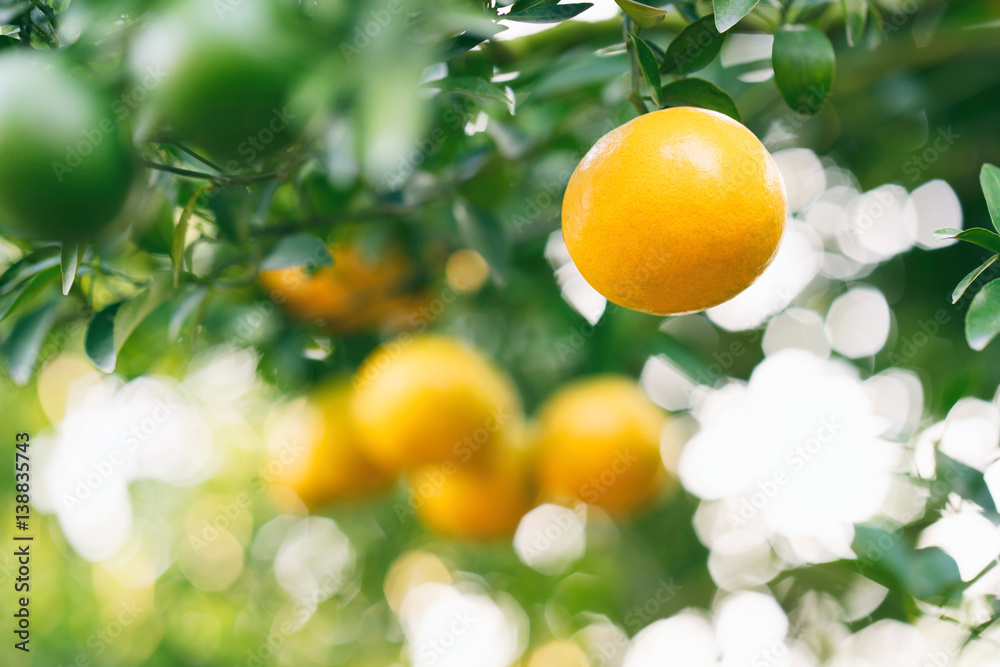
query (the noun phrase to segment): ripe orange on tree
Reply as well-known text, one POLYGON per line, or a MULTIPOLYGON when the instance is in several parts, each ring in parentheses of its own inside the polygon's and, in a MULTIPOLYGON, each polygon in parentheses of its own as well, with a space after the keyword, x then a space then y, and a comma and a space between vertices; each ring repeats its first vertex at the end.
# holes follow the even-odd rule
POLYGON ((603 508, 614 513, 628 513, 652 501, 663 489, 669 479, 660 456, 660 434, 666 422, 666 414, 647 398, 633 379, 610 375, 584 379, 567 385, 548 398, 539 411, 535 436, 538 453, 537 473, 541 497, 546 500, 580 500, 603 508))
POLYGON ((272 446, 267 471, 273 471, 274 483, 289 488, 310 508, 320 508, 330 503, 376 495, 388 489, 396 477, 382 471, 366 456, 348 409, 349 384, 342 382, 322 389, 311 396, 285 406, 275 425, 274 435, 276 439, 272 446))
POLYGON ((562 206, 562 229, 568 251, 584 278, 611 302, 636 310, 657 315, 673 315, 700 311, 729 300, 750 286, 773 260, 783 232, 787 206, 784 188, 777 166, 762 143, 743 125, 718 112, 688 107, 676 107, 644 114, 608 133, 595 144, 577 166, 567 186, 562 206))
POLYGON ((430 530, 445 537, 477 541, 507 538, 513 535, 522 517, 533 505, 528 452, 515 446, 505 444, 484 452, 467 462, 446 461, 442 463, 419 466, 408 477, 412 505, 418 518, 430 530))
POLYGON ((374 351, 356 373, 351 401, 351 411, 371 457, 387 470, 398 470, 423 464, 453 461, 463 463, 521 432, 523 421, 520 397, 512 382, 496 367, 476 350, 457 340, 435 335, 411 336, 404 334, 374 351))
POLYGON ((268 296, 297 318, 309 321, 320 321, 332 331, 345 332, 386 329, 395 332, 412 326, 412 321, 428 303, 429 298, 423 290, 413 287, 419 280, 418 268, 399 247, 393 245, 372 258, 356 242, 334 244, 330 249, 334 265, 322 267, 310 275, 303 266, 260 272, 259 279, 268 296))

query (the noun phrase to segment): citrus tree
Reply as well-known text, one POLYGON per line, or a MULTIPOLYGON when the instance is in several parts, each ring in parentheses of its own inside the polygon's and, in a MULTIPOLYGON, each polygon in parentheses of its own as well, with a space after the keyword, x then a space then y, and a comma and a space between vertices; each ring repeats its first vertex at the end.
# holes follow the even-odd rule
POLYGON ((0 328, 5 441, 31 434, 31 473, 3 468, 7 514, 27 511, 35 541, 32 652, 11 648, 11 660, 80 665, 656 665, 993 664, 998 649, 1000 424, 991 341, 1000 329, 1000 292, 995 276, 1000 218, 997 118, 1000 9, 994 3, 905 0, 703 0, 654 6, 638 2, 239 0, 0 0, 0 328))

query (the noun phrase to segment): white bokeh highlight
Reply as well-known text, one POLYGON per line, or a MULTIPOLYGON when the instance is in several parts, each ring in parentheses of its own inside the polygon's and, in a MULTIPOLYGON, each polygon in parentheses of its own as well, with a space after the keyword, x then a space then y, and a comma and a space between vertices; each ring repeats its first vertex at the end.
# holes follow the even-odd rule
POLYGON ((891 326, 891 312, 885 298, 879 290, 872 287, 864 286, 854 288, 837 298, 831 306, 826 319, 826 326, 832 349, 845 356, 854 359, 870 356, 879 352, 887 342, 891 326))
MULTIPOLYGON (((513 544, 515 552, 522 563, 544 574, 554 575, 562 572, 584 555, 586 544, 585 520, 573 509, 558 505, 547 503, 533 509, 523 516, 514 535, 513 544)), ((582 505, 579 510, 581 514, 586 511, 582 505)))

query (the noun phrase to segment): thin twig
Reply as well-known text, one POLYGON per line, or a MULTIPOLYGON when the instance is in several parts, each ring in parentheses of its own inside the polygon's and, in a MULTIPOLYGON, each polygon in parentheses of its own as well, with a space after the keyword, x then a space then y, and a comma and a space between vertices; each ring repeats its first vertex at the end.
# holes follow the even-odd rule
POLYGON ((214 170, 220 174, 229 175, 229 172, 206 158, 198 154, 180 143, 174 142, 174 145, 183 152, 214 170))
POLYGON ((234 187, 249 185, 285 177, 287 168, 279 171, 251 176, 244 176, 224 174, 216 175, 143 159, 141 162, 144 166, 190 178, 210 181, 216 185, 234 187))
POLYGON ((634 44, 629 33, 635 28, 632 19, 626 15, 623 18, 623 37, 626 47, 630 64, 630 87, 628 95, 628 99, 640 115, 644 114, 648 111, 642 98, 640 84, 641 72, 634 44))

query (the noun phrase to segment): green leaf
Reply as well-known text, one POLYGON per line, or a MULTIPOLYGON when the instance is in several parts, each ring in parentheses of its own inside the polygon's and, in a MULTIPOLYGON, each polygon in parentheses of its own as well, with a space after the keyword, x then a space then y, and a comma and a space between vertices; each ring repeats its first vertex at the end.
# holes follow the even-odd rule
POLYGON ((108 307, 94 315, 88 327, 85 338, 85 350, 88 356, 99 369, 109 373, 113 371, 116 365, 117 352, 115 348, 114 337, 114 324, 115 316, 123 303, 119 302, 108 307))
POLYGON ((467 246, 477 251, 489 264, 494 284, 503 285, 509 251, 509 240, 505 230, 499 220, 489 212, 474 205, 463 199, 459 199, 454 203, 453 211, 461 237, 467 246))
POLYGON ((593 6, 592 3, 572 3, 574 4, 538 6, 520 11, 512 12, 500 17, 501 20, 508 20, 531 23, 551 23, 563 21, 574 17, 593 6))
POLYGON ((720 112, 742 123, 740 113, 732 97, 713 83, 697 78, 688 78, 672 82, 663 87, 661 91, 662 106, 672 106, 691 105, 720 112))
POLYGON ((173 281, 174 287, 178 286, 180 273, 183 265, 188 226, 198 199, 202 193, 211 188, 210 184, 197 190, 189 200, 179 219, 177 224, 174 229, 172 246, 173 272, 173 281))
POLYGON ((724 44, 727 33, 719 33, 715 25, 713 16, 709 15, 687 26, 670 44, 663 59, 661 71, 665 73, 675 72, 684 75, 700 70, 709 65, 716 57, 724 44))
POLYGON ((489 81, 476 77, 451 77, 429 82, 423 85, 424 88, 437 89, 448 92, 500 102, 506 105, 509 111, 513 113, 514 100, 509 94, 507 90, 489 81))
POLYGON ((1000 280, 994 280, 983 287, 972 301, 966 316, 966 338, 971 348, 981 352, 1000 331, 1000 280))
POLYGON ((549 6, 558 4, 559 0, 516 0, 511 6, 511 12, 516 12, 540 6, 549 6))
POLYGON ((973 244, 988 250, 994 253, 1000 254, 1000 235, 990 230, 983 228, 972 228, 965 230, 961 230, 953 228, 944 228, 935 230, 934 235, 939 238, 952 238, 973 244))
POLYGON ((127 340, 143 320, 164 301, 170 289, 171 277, 167 271, 155 274, 150 286, 131 299, 111 305, 95 315, 92 319, 85 336, 85 349, 87 354, 99 369, 107 373, 113 372, 116 366, 118 354, 127 340))
POLYGON ((468 29, 443 41, 437 50, 440 54, 439 58, 444 61, 465 53, 481 43, 508 29, 508 27, 492 23, 490 28, 478 27, 468 29))
POLYGON ((914 550, 904 543, 905 536, 902 532, 890 533, 880 528, 867 525, 856 525, 852 549, 858 557, 857 565, 859 572, 871 580, 895 590, 903 589, 920 600, 938 600, 949 597, 951 593, 959 589, 962 583, 956 563, 952 558, 936 547, 914 550))
POLYGON ((958 302, 972 283, 991 265, 997 260, 1000 255, 993 255, 962 279, 953 291, 952 298, 953 305, 958 302))
POLYGON ((997 509, 983 473, 950 457, 938 450, 935 450, 935 461, 936 479, 945 482, 948 492, 953 492, 966 499, 970 500, 978 505, 989 514, 996 516, 997 509))
POLYGON ((63 242, 61 250, 61 254, 60 263, 62 280, 61 285, 63 295, 68 295, 76 276, 79 265, 86 250, 86 244, 79 244, 75 242, 63 242))
POLYGON ((655 26, 662 22, 668 14, 668 10, 653 7, 633 0, 615 0, 624 13, 636 23, 640 28, 650 28, 655 26))
POLYGON ((52 266, 36 274, 30 279, 22 282, 9 292, 0 296, 0 322, 21 305, 43 291, 59 273, 59 267, 52 266))
POLYGON ((168 327, 168 341, 172 343, 177 341, 184 326, 191 315, 204 303, 205 299, 209 294, 209 290, 205 287, 199 286, 186 296, 171 316, 168 327))
POLYGON ((55 246, 48 246, 27 255, 10 266, 0 277, 0 294, 4 294, 16 287, 18 283, 53 266, 58 266, 60 262, 60 249, 55 246))
POLYGON ((660 104, 661 79, 659 69, 659 63, 649 45, 643 40, 633 33, 629 33, 643 75, 653 100, 658 108, 660 104))
POLYGON ((856 45, 862 36, 866 24, 868 4, 866 0, 842 0, 847 41, 850 46, 856 45))
POLYGON ((29 381, 37 364, 38 357, 45 339, 56 319, 59 300, 54 300, 22 318, 17 322, 5 344, 5 355, 11 380, 18 386, 23 386, 29 381))
POLYGON ((994 228, 1000 231, 1000 168, 988 163, 983 165, 980 175, 980 181, 994 228))
POLYGON ((277 243, 260 265, 261 270, 273 270, 304 266, 308 268, 333 265, 333 260, 325 243, 321 239, 311 234, 303 233, 286 237, 277 243))
POLYGON ((814 115, 822 108, 832 89, 835 72, 835 55, 832 45, 826 35, 815 27, 800 25, 783 26, 775 35, 772 54, 772 61, 776 84, 787 105, 801 115, 814 115))
POLYGON ((759 0, 713 0, 713 5, 715 17, 715 21, 717 28, 720 33, 727 31, 737 23, 753 9, 757 4, 759 0))

